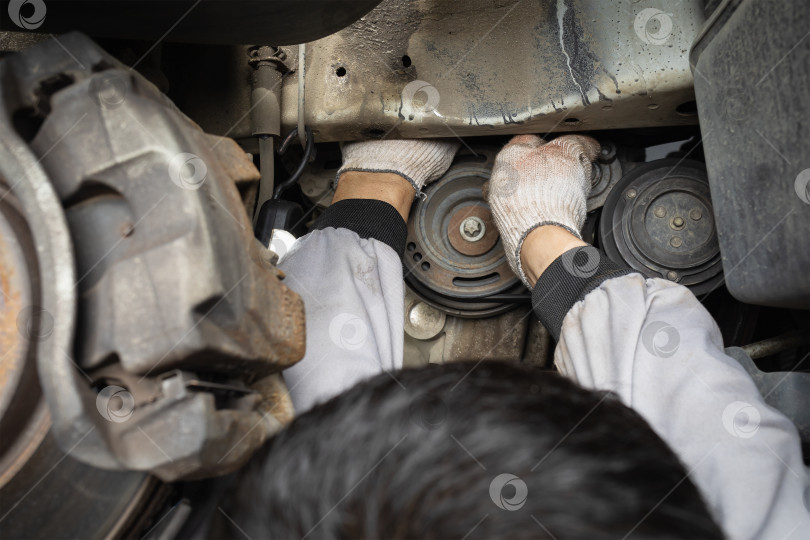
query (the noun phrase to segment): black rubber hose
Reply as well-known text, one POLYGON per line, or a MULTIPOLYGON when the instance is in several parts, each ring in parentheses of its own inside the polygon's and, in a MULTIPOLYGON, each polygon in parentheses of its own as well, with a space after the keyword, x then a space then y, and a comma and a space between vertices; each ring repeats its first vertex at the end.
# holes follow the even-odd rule
MULTIPOLYGON (((306 140, 306 144, 301 162, 293 174, 286 180, 275 188, 273 198, 278 199, 284 191, 293 186, 299 179, 308 163, 314 148, 314 142, 312 133, 310 127, 305 127, 306 140)), ((282 156, 285 153, 291 142, 298 134, 298 130, 296 126, 284 140, 277 153, 282 156)))

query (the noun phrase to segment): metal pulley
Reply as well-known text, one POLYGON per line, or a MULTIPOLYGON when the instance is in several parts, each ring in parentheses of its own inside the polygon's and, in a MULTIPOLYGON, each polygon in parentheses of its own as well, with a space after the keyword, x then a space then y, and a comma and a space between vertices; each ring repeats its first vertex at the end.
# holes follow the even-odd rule
POLYGON ((722 280, 722 269, 718 242, 705 166, 697 161, 670 159, 663 159, 644 164, 632 170, 621 179, 607 198, 602 213, 600 225, 601 246, 612 260, 623 263, 647 276, 667 279, 690 287, 695 294, 702 294, 718 286, 722 280))
POLYGON ((462 153, 442 178, 424 189, 424 197, 416 202, 409 218, 405 257, 406 283, 427 302, 449 314, 466 317, 483 317, 505 312, 515 306, 497 299, 499 295, 523 292, 524 287, 509 267, 500 238, 488 205, 483 198, 482 187, 489 178, 496 151, 491 149, 475 149, 476 154, 462 153))

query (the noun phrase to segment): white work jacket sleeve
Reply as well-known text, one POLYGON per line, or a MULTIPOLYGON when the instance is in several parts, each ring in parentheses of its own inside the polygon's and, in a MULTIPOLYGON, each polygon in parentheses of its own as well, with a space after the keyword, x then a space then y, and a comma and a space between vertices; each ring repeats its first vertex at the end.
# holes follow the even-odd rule
POLYGON ((393 206, 377 200, 344 200, 329 207, 316 223, 316 230, 299 239, 289 253, 284 255, 278 266, 286 273, 285 283, 303 298, 306 312, 306 354, 300 362, 283 372, 297 415, 362 381, 383 372, 392 372, 402 367, 404 328, 404 288, 401 258, 406 236, 406 225, 393 206))
POLYGON ((710 314, 687 288, 661 279, 652 279, 618 268, 592 246, 569 251, 554 262, 540 278, 533 292, 533 308, 558 342, 553 360, 560 372, 587 388, 611 391, 642 416, 682 460, 690 478, 700 490, 719 524, 730 539, 810 539, 810 480, 803 462, 798 431, 789 419, 765 403, 751 378, 739 363, 725 354, 720 331, 710 314))

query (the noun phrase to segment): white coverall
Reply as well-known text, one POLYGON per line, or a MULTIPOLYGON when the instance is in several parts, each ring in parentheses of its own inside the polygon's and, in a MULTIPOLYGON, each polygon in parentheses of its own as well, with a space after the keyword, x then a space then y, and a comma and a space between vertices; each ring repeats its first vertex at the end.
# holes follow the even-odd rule
MULTIPOLYGON (((587 388, 612 391, 642 416, 678 455, 728 537, 734 539, 810 539, 810 475, 803 463, 798 433, 791 421, 765 403, 751 379, 737 362, 724 354, 720 331, 713 319, 687 288, 661 279, 646 279, 638 273, 619 272, 605 257, 607 271, 584 281, 559 270, 560 258, 539 279, 534 294, 557 286, 549 280, 560 280, 566 293, 551 299, 543 292, 544 302, 534 302, 535 312, 558 341, 553 361, 561 373, 587 388), (556 318, 544 311, 559 311, 556 318)), ((298 413, 353 386, 357 381, 402 367, 404 282, 400 254, 404 246, 404 223, 393 208, 360 201, 342 201, 327 209, 316 230, 301 238, 281 262, 286 284, 303 297, 307 311, 306 357, 284 374, 298 413)))

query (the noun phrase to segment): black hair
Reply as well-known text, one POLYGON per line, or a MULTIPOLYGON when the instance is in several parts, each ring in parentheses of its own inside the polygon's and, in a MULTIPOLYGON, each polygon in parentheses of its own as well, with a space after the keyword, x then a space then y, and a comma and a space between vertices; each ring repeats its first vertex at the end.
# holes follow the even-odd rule
POLYGON ((589 391, 554 373, 532 370, 499 362, 485 362, 475 367, 465 363, 435 365, 376 376, 299 416, 255 457, 241 474, 226 514, 234 525, 253 540, 268 538, 523 538, 544 539, 655 538, 723 538, 722 533, 678 458, 639 415, 608 394, 589 391))

